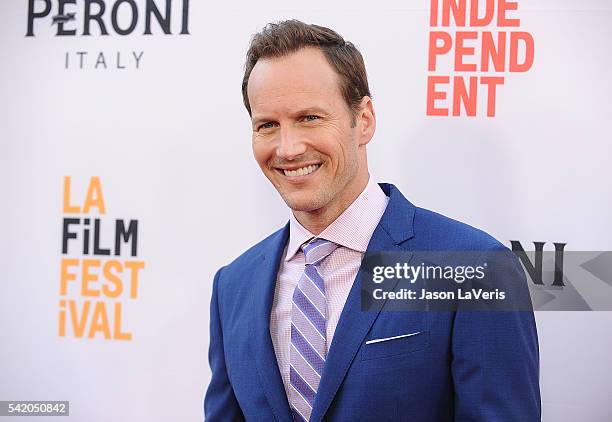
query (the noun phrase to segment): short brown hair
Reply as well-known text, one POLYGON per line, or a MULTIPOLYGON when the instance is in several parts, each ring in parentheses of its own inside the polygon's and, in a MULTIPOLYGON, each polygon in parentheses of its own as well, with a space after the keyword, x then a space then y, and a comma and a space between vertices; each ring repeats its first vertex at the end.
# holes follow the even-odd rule
POLYGON ((362 55, 352 43, 344 40, 344 38, 334 31, 328 28, 311 24, 306 24, 297 20, 287 20, 276 23, 269 23, 258 33, 253 36, 247 54, 242 85, 242 92, 244 105, 251 116, 251 109, 247 93, 248 81, 252 70, 259 59, 274 57, 281 57, 294 52, 302 48, 311 46, 318 48, 323 52, 329 63, 333 67, 340 77, 340 91, 351 111, 355 115, 364 96, 371 96, 369 89, 365 67, 362 55))

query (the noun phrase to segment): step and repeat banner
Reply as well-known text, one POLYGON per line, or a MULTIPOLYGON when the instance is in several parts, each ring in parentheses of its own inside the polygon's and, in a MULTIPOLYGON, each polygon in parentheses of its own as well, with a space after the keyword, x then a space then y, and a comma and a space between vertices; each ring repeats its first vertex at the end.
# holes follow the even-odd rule
MULTIPOLYGON (((515 250, 612 251, 612 137, 612 46, 612 2, 592 0, 431 0, 369 2, 313 0, 304 5, 273 0, 220 2, 173 0, 4 0, 0 5, 0 341, 0 400, 69 400, 70 419, 81 421, 201 421, 203 396, 211 375, 207 361, 209 305, 214 272, 287 221, 289 211, 252 158, 250 120, 242 102, 240 87, 245 55, 251 36, 269 22, 292 18, 331 27, 358 46, 365 59, 378 120, 377 134, 367 148, 372 178, 396 184, 413 203, 484 229, 515 250)), ((544 421, 612 421, 609 387, 612 376, 612 313, 593 311, 536 313, 540 340, 543 417, 544 421)), ((555 265, 545 259, 538 271, 552 273, 555 265)), ((603 262, 597 271, 611 273, 610 265, 603 262)))

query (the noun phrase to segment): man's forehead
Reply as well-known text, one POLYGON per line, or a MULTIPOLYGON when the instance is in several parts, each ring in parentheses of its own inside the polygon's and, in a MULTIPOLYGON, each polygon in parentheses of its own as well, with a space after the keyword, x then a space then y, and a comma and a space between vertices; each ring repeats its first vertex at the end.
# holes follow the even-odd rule
POLYGON ((283 97, 296 96, 323 93, 329 94, 338 90, 338 74, 328 62, 323 52, 316 48, 303 48, 293 53, 280 57, 265 58, 258 60, 250 75, 248 85, 248 95, 252 106, 261 101, 279 100, 283 97))

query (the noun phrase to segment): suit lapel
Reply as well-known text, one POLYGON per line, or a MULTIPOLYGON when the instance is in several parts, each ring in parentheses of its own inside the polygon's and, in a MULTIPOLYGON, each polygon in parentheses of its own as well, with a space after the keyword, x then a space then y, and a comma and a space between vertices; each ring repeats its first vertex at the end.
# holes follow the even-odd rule
POLYGON ((288 223, 277 235, 277 239, 273 240, 270 248, 262 253, 257 265, 249 276, 256 275, 252 278, 254 285, 252 291, 250 333, 254 361, 257 367, 262 388, 272 409, 273 413, 278 421, 291 421, 291 416, 286 394, 280 373, 270 334, 269 325, 271 310, 274 296, 276 280, 280 262, 284 248, 288 238, 289 228, 288 223))
MULTIPOLYGON (((321 421, 330 405, 342 382, 358 350, 374 322, 379 314, 384 302, 375 302, 379 305, 367 312, 361 311, 361 278, 362 270, 361 268, 354 282, 340 317, 326 361, 325 369, 316 396, 310 421, 321 421)), ((381 187, 390 198, 387 208, 368 245, 367 252, 382 251, 402 251, 401 243, 413 236, 413 228, 414 206, 407 201, 393 185, 381 184, 381 187)))

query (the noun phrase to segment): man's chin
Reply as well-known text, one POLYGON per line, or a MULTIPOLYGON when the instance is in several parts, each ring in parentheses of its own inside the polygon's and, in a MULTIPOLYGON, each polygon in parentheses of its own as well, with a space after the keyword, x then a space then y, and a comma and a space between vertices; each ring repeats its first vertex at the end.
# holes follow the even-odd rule
POLYGON ((320 199, 320 198, 307 197, 300 195, 281 195, 288 207, 294 211, 301 212, 312 212, 317 210, 323 207, 324 205, 320 199))

